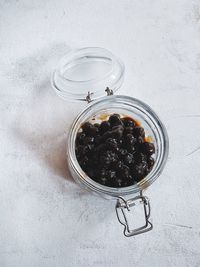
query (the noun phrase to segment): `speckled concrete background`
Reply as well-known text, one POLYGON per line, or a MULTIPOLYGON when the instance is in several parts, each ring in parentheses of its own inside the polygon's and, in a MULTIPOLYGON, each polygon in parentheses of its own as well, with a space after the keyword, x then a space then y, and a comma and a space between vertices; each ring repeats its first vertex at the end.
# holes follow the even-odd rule
POLYGON ((200 134, 200 1, 173 0, 157 1, 124 1, 106 0, 45 1, 7 1, 0 0, 0 142, 1 146, 0 159, 0 267, 7 267, 75 267, 150 266, 181 266, 200 266, 200 134), (163 174, 146 193, 151 199, 154 230, 146 234, 127 239, 122 234, 122 228, 116 220, 113 202, 94 197, 80 188, 71 180, 66 166, 65 151, 66 136, 72 120, 84 105, 68 103, 56 97, 50 85, 50 74, 58 59, 71 48, 86 46, 103 46, 123 59, 126 66, 126 78, 120 94, 128 94, 143 100, 153 107, 164 121, 168 130, 170 139, 170 153, 168 163, 163 174))

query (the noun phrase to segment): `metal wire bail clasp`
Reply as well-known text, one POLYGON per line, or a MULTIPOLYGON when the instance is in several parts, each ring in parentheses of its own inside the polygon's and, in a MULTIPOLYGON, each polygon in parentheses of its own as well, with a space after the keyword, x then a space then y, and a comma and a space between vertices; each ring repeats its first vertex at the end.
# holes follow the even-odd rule
POLYGON ((128 200, 123 199, 125 198, 119 197, 118 199, 115 207, 118 220, 124 227, 124 234, 127 238, 128 237, 140 234, 152 230, 153 226, 151 222, 149 221, 150 215, 151 210, 150 205, 149 199, 145 196, 142 195, 142 191, 140 194, 140 195, 128 200), (130 229, 129 222, 126 215, 126 212, 131 212, 131 207, 133 207, 137 204, 135 203, 138 202, 143 205, 145 218, 145 224, 142 226, 138 228, 132 229, 130 229))

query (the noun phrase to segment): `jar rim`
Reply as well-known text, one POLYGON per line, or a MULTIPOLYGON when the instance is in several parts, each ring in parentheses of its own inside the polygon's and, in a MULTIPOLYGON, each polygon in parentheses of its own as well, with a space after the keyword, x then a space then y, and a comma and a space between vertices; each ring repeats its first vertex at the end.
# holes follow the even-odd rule
POLYGON ((115 95, 111 96, 107 96, 95 101, 91 102, 76 118, 73 123, 68 136, 67 148, 68 154, 68 161, 69 165, 77 175, 79 182, 89 188, 93 191, 105 195, 109 195, 115 197, 138 193, 148 187, 159 177, 163 170, 168 156, 169 148, 169 142, 167 132, 165 127, 155 112, 147 104, 142 101, 135 98, 123 95, 115 95), (93 180, 84 173, 79 164, 76 158, 75 151, 75 142, 76 134, 80 128, 80 124, 82 120, 85 115, 92 110, 98 109, 102 105, 112 103, 118 102, 118 104, 122 103, 126 105, 126 104, 141 110, 149 119, 153 126, 153 130, 157 136, 159 144, 158 151, 159 149, 159 158, 156 158, 157 164, 152 170, 149 174, 136 184, 127 187, 117 188, 105 186, 98 183, 93 180))
POLYGON ((72 100, 76 101, 85 100, 89 89, 93 95, 93 99, 97 99, 103 96, 104 93, 102 89, 108 87, 112 89, 114 93, 120 88, 122 84, 124 79, 124 75, 125 67, 121 59, 117 57, 108 50, 104 48, 98 47, 85 47, 78 49, 74 49, 70 51, 61 59, 53 73, 51 79, 51 83, 53 88, 60 97, 66 100, 72 100))

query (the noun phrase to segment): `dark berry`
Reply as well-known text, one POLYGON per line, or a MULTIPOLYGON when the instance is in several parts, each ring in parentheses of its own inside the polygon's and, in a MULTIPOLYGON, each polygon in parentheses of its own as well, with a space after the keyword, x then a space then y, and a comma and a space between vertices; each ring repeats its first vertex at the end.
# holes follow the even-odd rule
POLYGON ((84 146, 82 145, 77 145, 75 151, 77 156, 81 155, 80 156, 83 154, 83 150, 84 146))
POLYGON ((132 127, 125 127, 124 130, 124 134, 132 134, 134 130, 134 128, 132 127))
POLYGON ((144 138, 141 136, 140 135, 137 139, 138 144, 140 144, 144 143, 144 138))
POLYGON ((112 131, 119 130, 123 132, 124 129, 122 125, 116 125, 118 126, 113 126, 112 129, 112 131))
POLYGON ((94 147, 94 145, 90 144, 84 146, 82 151, 83 155, 87 154, 87 153, 91 152, 94 147))
POLYGON ((141 127, 135 127, 133 130, 133 134, 135 137, 139 137, 140 136, 144 138, 145 136, 145 132, 143 128, 141 127))
POLYGON ((116 177, 116 171, 112 170, 108 170, 106 174, 107 178, 110 179, 115 179, 116 177))
POLYGON ((122 120, 121 122, 120 115, 118 114, 114 114, 110 116, 108 121, 109 121, 112 126, 118 125, 122 125, 122 120))
POLYGON ((82 125, 83 132, 87 135, 92 136, 96 136, 98 133, 98 128, 91 124, 92 123, 87 122, 82 125))
POLYGON ((104 143, 108 138, 112 137, 111 131, 108 131, 104 133, 101 138, 101 142, 104 143))
POLYGON ((138 178, 141 178, 144 174, 143 164, 141 163, 136 165, 135 166, 135 170, 134 170, 136 175, 137 175, 138 178))
POLYGON ((119 152, 121 156, 125 156, 128 152, 126 149, 122 148, 119 150, 119 152))
POLYGON ((116 150, 120 149, 118 147, 118 143, 116 139, 112 138, 108 138, 106 141, 106 145, 107 144, 109 148, 116 150))
POLYGON ((97 165, 98 167, 99 163, 99 159, 98 155, 95 150, 94 148, 93 152, 89 153, 88 157, 89 155, 91 160, 91 161, 93 164, 92 168, 93 167, 94 168, 95 167, 96 168, 94 165, 97 165))
POLYGON ((133 154, 135 154, 137 152, 136 147, 135 145, 131 145, 128 147, 128 151, 133 154))
POLYGON ((89 144, 87 145, 89 152, 93 150, 94 148, 94 144, 89 144))
POLYGON ((83 146, 82 151, 83 156, 84 155, 88 153, 89 152, 89 148, 86 144, 86 146, 83 146))
POLYGON ((151 155, 155 153, 155 147, 153 143, 145 142, 143 145, 143 151, 148 154, 151 155))
POLYGON ((123 180, 121 178, 117 178, 115 182, 115 186, 118 187, 122 187, 123 180))
POLYGON ((120 159, 119 161, 116 161, 113 166, 116 170, 121 170, 124 164, 123 163, 120 159))
POLYGON ((145 178, 143 177, 148 171, 148 166, 146 161, 144 161, 135 165, 135 172, 138 178, 145 178))
POLYGON ((148 168, 151 170, 155 162, 154 158, 150 157, 150 159, 149 157, 147 161, 148 165, 148 168))
POLYGON ((139 152, 136 156, 137 163, 138 161, 139 163, 143 161, 146 161, 147 160, 147 156, 145 154, 140 152, 140 154, 139 152))
POLYGON ((134 128, 136 125, 135 121, 134 121, 130 118, 128 117, 126 117, 122 119, 123 122, 125 127, 130 127, 134 128))
POLYGON ((120 174, 123 178, 127 179, 129 177, 130 171, 129 167, 125 165, 123 165, 122 170, 121 168, 120 174))
POLYGON ((142 167, 145 173, 148 171, 148 165, 146 160, 144 160, 141 162, 142 166, 142 167))
POLYGON ((97 136, 99 131, 98 132, 98 128, 94 126, 92 126, 88 132, 88 135, 93 136, 97 136))
POLYGON ((124 157, 124 163, 128 165, 132 164, 134 162, 134 158, 132 154, 131 153, 127 153, 124 157))
POLYGON ((125 136, 125 140, 128 145, 134 145, 137 141, 137 140, 132 134, 128 134, 125 136))
POLYGON ((112 163, 115 163, 118 159, 117 154, 112 151, 109 150, 105 152, 100 158, 102 164, 108 165, 112 163))
POLYGON ((132 175, 130 174, 125 181, 124 185, 127 186, 128 186, 132 185, 136 183, 132 175))
POLYGON ((106 172, 108 171, 104 168, 100 169, 99 173, 100 177, 106 177, 106 172))
POLYGON ((76 140, 78 144, 83 144, 84 142, 84 138, 85 140, 86 134, 83 132, 79 132, 77 135, 77 136, 76 140))
POLYGON ((98 134, 95 138, 94 142, 97 147, 101 142, 101 136, 99 135, 98 134))
POLYGON ((82 129, 86 134, 87 132, 92 126, 93 125, 89 122, 85 122, 82 126, 82 129))
POLYGON ((121 139, 123 135, 123 127, 121 126, 115 126, 114 128, 113 126, 111 133, 111 137, 118 139, 121 139))
POLYGON ((103 135, 103 134, 111 129, 111 126, 109 122, 107 121, 103 121, 100 126, 99 129, 100 134, 103 135))
POLYGON ((107 148, 106 144, 102 143, 104 144, 101 144, 95 147, 94 151, 98 154, 102 153, 107 150, 107 148))
POLYGON ((123 144, 123 140, 122 139, 118 139, 118 145, 120 149, 122 145, 123 144))
POLYGON ((80 162, 80 164, 83 169, 84 170, 87 166, 89 162, 89 160, 87 156, 84 156, 80 162))
POLYGON ((91 144, 93 144, 95 139, 93 138, 95 137, 91 137, 87 136, 84 138, 83 144, 84 142, 84 145, 91 144))

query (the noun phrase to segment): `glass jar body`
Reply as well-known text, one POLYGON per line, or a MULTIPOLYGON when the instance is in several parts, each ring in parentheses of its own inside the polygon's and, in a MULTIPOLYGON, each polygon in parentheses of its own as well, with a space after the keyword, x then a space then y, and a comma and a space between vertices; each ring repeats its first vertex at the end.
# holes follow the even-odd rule
POLYGON ((68 136, 67 147, 67 153, 69 168, 72 175, 75 180, 86 189, 90 189, 93 193, 97 193, 106 198, 116 198, 138 194, 152 184, 160 175, 165 165, 168 154, 168 138, 166 130, 164 126, 154 111, 146 104, 132 97, 116 95, 108 96, 90 103, 76 118, 73 123, 68 136), (89 120, 100 117, 104 114, 108 115, 114 113, 118 113, 122 115, 129 116, 137 120, 145 130, 146 135, 151 139, 154 144, 156 149, 154 166, 150 173, 141 181, 134 185, 121 188, 114 188, 105 186, 97 183, 88 177, 82 170, 76 158, 75 151, 75 141, 77 133, 83 123, 89 120))

